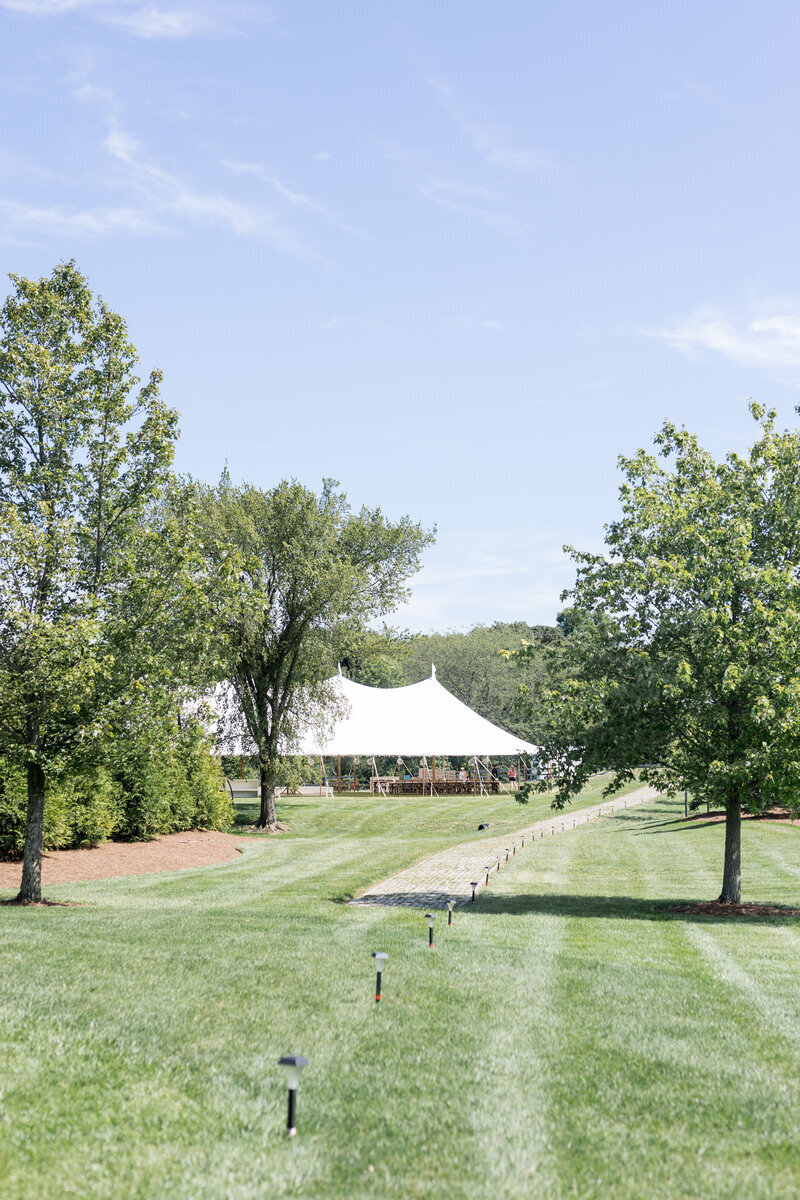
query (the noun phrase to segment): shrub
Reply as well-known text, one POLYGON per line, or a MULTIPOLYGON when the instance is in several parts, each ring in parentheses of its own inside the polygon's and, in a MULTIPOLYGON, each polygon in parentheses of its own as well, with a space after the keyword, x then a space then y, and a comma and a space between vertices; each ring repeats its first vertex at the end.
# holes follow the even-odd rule
MULTIPOLYGON (((132 840, 149 840, 161 834, 195 828, 220 830, 233 824, 235 815, 218 760, 210 754, 202 728, 192 721, 159 730, 155 737, 152 730, 114 745, 111 766, 96 766, 74 776, 56 781, 46 792, 44 820, 44 846, 46 850, 92 846, 114 836, 132 840)), ((24 771, 0 760, 0 860, 20 859, 24 846, 27 794, 24 771)))
POLYGON ((220 829, 234 823, 234 809, 229 796, 223 789, 224 781, 220 765, 210 754, 202 728, 196 722, 184 721, 181 726, 176 725, 161 739, 140 737, 136 742, 126 744, 118 755, 118 778, 122 788, 122 818, 119 829, 121 836, 133 840, 148 840, 160 834, 195 828, 220 829))
MULTIPOLYGON (((120 820, 120 786, 114 782, 107 770, 97 767, 71 778, 58 780, 48 789, 45 802, 43 843, 45 850, 92 846, 112 836, 120 820)), ((24 846, 27 796, 26 778, 22 769, 0 762, 0 859, 7 860, 21 858, 24 846)))

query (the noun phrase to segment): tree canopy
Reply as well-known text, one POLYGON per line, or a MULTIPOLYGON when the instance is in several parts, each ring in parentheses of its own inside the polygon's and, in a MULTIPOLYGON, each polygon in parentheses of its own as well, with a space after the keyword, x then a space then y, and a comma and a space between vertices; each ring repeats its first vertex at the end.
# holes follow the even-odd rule
POLYGON ((551 654, 552 684, 537 696, 544 735, 540 760, 554 768, 559 805, 579 791, 592 771, 612 768, 612 791, 645 764, 641 777, 668 792, 686 788, 725 808, 726 836, 721 901, 739 903, 741 892, 741 811, 800 804, 800 431, 777 431, 775 413, 751 404, 760 435, 746 455, 734 453, 717 462, 687 430, 665 423, 656 439, 657 457, 642 451, 622 459, 621 517, 606 527, 606 554, 591 555, 570 551, 578 565, 564 637, 551 654))
POLYGON ((140 699, 151 701, 165 670, 164 646, 173 646, 190 575, 186 569, 188 550, 179 521, 158 502, 168 484, 178 418, 159 398, 160 372, 153 372, 143 386, 135 373, 137 356, 121 317, 93 295, 74 263, 64 263, 38 282, 12 276, 14 290, 0 310, 0 754, 26 771, 28 803, 21 900, 32 901, 40 897, 43 810, 48 780, 96 754, 99 744, 130 717, 140 699))
POLYGON ((417 569, 421 552, 434 536, 406 517, 392 524, 377 507, 353 513, 335 481, 326 480, 319 496, 296 481, 284 481, 267 492, 249 484, 234 485, 226 474, 215 489, 198 485, 198 537, 210 567, 222 583, 211 604, 217 632, 222 676, 232 687, 236 703, 222 714, 223 723, 248 736, 256 748, 261 785, 261 827, 274 827, 276 820, 274 797, 280 755, 290 751, 292 736, 299 723, 317 710, 336 655, 371 620, 392 610, 406 594, 406 580, 417 569))

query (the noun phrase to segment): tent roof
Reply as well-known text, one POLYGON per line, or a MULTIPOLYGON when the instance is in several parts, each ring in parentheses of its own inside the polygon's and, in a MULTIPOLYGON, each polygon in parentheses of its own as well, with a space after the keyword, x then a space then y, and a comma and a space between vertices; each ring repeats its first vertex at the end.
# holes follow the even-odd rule
POLYGON ((536 746, 500 728, 477 714, 443 687, 435 678, 435 667, 430 678, 416 684, 390 689, 368 687, 339 675, 329 681, 337 694, 345 699, 349 708, 348 714, 336 722, 330 736, 324 740, 318 732, 309 729, 299 740, 294 753, 312 755, 386 755, 429 756, 433 754, 460 756, 497 756, 536 752, 536 746))

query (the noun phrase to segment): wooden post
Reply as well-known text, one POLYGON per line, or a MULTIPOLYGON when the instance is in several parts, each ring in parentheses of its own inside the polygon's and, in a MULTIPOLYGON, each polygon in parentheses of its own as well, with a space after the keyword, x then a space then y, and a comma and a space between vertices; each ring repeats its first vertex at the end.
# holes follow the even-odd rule
POLYGON ((341 793, 341 755, 337 755, 337 794, 340 795, 341 793))

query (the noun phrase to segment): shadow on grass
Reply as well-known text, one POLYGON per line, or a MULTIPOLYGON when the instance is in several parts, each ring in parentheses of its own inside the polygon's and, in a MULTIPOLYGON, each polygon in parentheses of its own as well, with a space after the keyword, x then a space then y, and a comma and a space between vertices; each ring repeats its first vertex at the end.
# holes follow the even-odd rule
POLYGON ((534 914, 565 917, 659 921, 666 920, 724 924, 733 921, 745 921, 749 924, 800 923, 797 909, 787 905, 771 905, 774 909, 787 911, 769 915, 753 914, 739 915, 681 912, 673 911, 677 907, 703 904, 696 898, 679 898, 648 900, 626 896, 602 896, 555 894, 493 895, 483 889, 472 903, 469 894, 459 895, 455 892, 406 893, 400 892, 385 895, 365 896, 349 902, 353 905, 423 909, 443 909, 449 899, 456 899, 458 916, 489 915, 520 916, 534 914))

